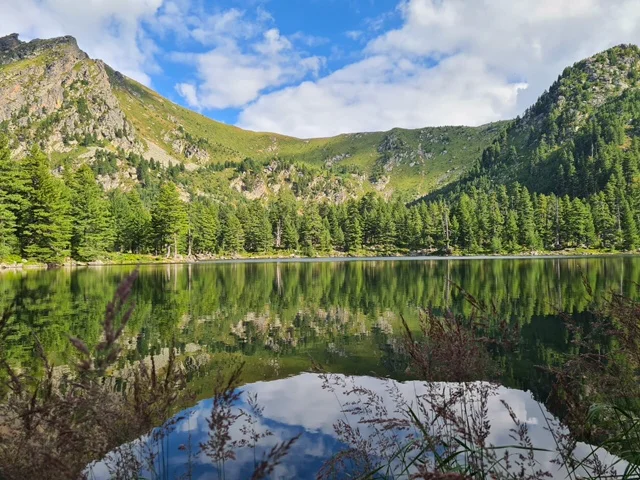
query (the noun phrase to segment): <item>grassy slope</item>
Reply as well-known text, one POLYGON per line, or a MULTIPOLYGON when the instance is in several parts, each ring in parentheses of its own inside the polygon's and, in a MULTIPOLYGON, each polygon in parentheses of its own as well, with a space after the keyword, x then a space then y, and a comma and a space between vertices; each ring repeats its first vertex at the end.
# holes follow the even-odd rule
MULTIPOLYGON (((217 122, 173 103, 147 88, 129 79, 118 78, 110 71, 115 93, 123 110, 141 136, 172 152, 164 139, 166 133, 176 129, 178 124, 195 138, 207 140, 211 161, 217 163, 229 160, 238 161, 248 157, 258 160, 267 160, 277 156, 321 167, 331 158, 347 155, 335 164, 358 166, 366 174, 370 173, 381 157, 378 147, 390 132, 384 132, 345 134, 334 137, 304 140, 277 134, 252 132, 217 122)), ((405 154, 393 169, 390 175, 390 188, 410 194, 422 193, 456 179, 492 140, 500 124, 490 124, 482 127, 438 127, 415 130, 393 129, 391 133, 402 140, 404 146, 397 152, 405 154), (415 163, 419 149, 425 153, 431 153, 431 158, 424 158, 423 163, 415 163)))

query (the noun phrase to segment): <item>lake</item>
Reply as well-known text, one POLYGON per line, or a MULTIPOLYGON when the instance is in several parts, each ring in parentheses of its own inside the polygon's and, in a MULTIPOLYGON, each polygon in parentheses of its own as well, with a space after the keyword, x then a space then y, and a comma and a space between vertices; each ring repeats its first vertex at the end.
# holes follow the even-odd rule
MULTIPOLYGON (((175 344, 181 359, 198 366, 198 374, 189 377, 197 402, 167 439, 169 479, 183 472, 186 438, 198 445, 206 434, 206 416, 211 407, 211 378, 216 374, 216 358, 241 358, 246 364, 244 371, 245 391, 256 393, 265 410, 259 425, 274 432, 259 452, 300 432, 302 437, 277 472, 280 478, 306 478, 343 445, 332 427, 341 416, 347 388, 334 392, 322 388, 323 378, 310 372, 316 362, 342 382, 357 380, 388 399, 389 382, 410 392, 422 387, 408 375, 406 358, 398 354, 404 319, 411 328, 417 328, 420 308, 471 316, 474 309, 464 291, 493 312, 492 318, 519 327, 519 347, 498 357, 501 385, 488 406, 492 420, 491 441, 508 442, 510 425, 499 400, 506 400, 531 430, 531 437, 544 444, 550 442, 542 423, 549 414, 541 403, 550 392, 549 377, 538 367, 571 350, 570 336, 558 312, 566 312, 588 322, 590 302, 583 283, 587 282, 598 297, 611 291, 637 297, 636 283, 640 283, 640 258, 631 256, 608 257, 475 259, 376 259, 345 261, 264 261, 141 266, 133 294, 136 307, 127 328, 124 352, 114 371, 115 378, 140 360, 153 357, 157 366, 166 365, 170 345, 175 344)), ((49 357, 61 372, 76 354, 68 341, 68 335, 82 338, 91 346, 99 341, 105 308, 120 282, 135 266, 109 266, 69 270, 33 271, 9 271, 0 273, 0 312, 16 299, 15 316, 21 326, 10 338, 9 355, 13 362, 24 365, 35 360, 26 338, 35 330, 49 357)), ((228 467, 227 478, 244 478, 253 466, 254 453, 239 452, 236 462, 228 467)), ((205 478, 216 469, 202 454, 197 459, 194 478, 205 478)), ((104 465, 97 465, 94 474, 98 479, 104 474, 104 465)))

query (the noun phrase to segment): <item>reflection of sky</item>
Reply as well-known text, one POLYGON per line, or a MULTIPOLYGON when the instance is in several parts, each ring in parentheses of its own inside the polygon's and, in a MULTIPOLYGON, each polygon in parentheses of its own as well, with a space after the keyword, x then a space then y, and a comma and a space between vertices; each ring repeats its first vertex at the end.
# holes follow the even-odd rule
MULTIPOLYGON (((277 467, 274 478, 313 478, 323 462, 345 446, 337 438, 333 426, 338 420, 347 418, 352 425, 357 425, 357 417, 345 417, 340 407, 350 400, 340 388, 332 392, 322 388, 322 379, 316 374, 302 374, 297 376, 269 382, 259 382, 242 387, 245 393, 257 393, 259 404, 264 407, 263 417, 259 422, 261 429, 268 429, 274 434, 262 440, 256 452, 258 460, 273 446, 302 432, 301 437, 281 464, 277 467)), ((513 445, 512 431, 514 423, 501 400, 507 403, 521 422, 526 422, 533 446, 542 449, 553 449, 555 444, 552 434, 548 431, 545 418, 550 416, 545 407, 534 400, 530 393, 503 387, 499 387, 495 395, 488 398, 488 416, 491 422, 491 431, 488 442, 496 446, 513 445)), ((208 429, 207 421, 212 404, 212 400, 205 400, 183 413, 188 413, 162 443, 163 457, 168 460, 168 472, 160 478, 176 478, 187 472, 188 453, 179 447, 191 444, 194 457, 192 461, 193 479, 217 478, 215 467, 205 455, 198 453, 199 444, 207 441, 208 429)), ((425 391, 425 386, 418 382, 401 383, 368 377, 355 377, 355 383, 379 394, 392 412, 393 408, 387 386, 394 385, 408 402, 425 391)), ((227 462, 225 466, 226 478, 250 478, 254 465, 254 451, 246 448, 238 451, 236 460, 227 462)), ((552 462, 554 455, 542 452, 535 452, 539 468, 552 473, 555 478, 564 478, 566 474, 558 470, 558 466, 552 462)), ((105 465, 100 464, 93 467, 93 479, 109 478, 105 465)), ((578 444, 577 456, 585 456, 592 450, 586 444, 578 444)), ((234 427, 233 435, 239 435, 239 425, 234 427)), ((599 452, 601 460, 613 460, 599 452)), ((239 408, 246 407, 244 395, 239 408)))

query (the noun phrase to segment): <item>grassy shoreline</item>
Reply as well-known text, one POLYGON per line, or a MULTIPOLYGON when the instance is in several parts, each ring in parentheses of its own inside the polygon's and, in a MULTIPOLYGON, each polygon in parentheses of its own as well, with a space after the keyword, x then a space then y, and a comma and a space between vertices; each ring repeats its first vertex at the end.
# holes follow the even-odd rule
POLYGON ((27 261, 4 261, 0 258, 0 270, 39 270, 51 268, 79 268, 124 265, 158 265, 256 261, 345 261, 374 259, 379 260, 391 259, 398 260, 431 259, 435 260, 464 259, 519 259, 565 257, 629 256, 639 254, 635 251, 620 251, 585 249, 576 248, 553 251, 520 252, 507 254, 479 253, 468 253, 455 251, 448 255, 441 252, 403 252, 385 253, 373 250, 364 250, 354 253, 334 252, 309 256, 296 253, 266 254, 262 255, 252 254, 221 255, 164 257, 148 254, 111 254, 104 258, 88 262, 84 262, 72 260, 59 264, 49 264, 41 262, 27 261))

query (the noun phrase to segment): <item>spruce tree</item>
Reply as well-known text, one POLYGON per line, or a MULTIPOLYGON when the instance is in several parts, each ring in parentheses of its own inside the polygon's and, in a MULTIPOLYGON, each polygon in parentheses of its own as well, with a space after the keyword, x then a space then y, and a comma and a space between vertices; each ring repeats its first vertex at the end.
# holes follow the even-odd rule
POLYGON ((251 252, 266 252, 271 246, 272 241, 271 224, 268 218, 267 213, 260 203, 256 200, 249 205, 247 212, 244 233, 244 246, 246 251, 251 252))
POLYGON ((151 219, 152 229, 157 251, 162 251, 166 250, 166 256, 169 257, 173 250, 173 257, 178 256, 180 249, 180 244, 188 230, 188 216, 185 204, 181 199, 177 188, 174 183, 168 182, 162 186, 152 208, 151 219))
POLYGON ((476 250, 478 245, 476 235, 476 220, 474 216, 474 212, 475 208, 471 199, 465 192, 460 197, 456 210, 454 214, 458 227, 457 229, 458 243, 462 248, 472 251, 476 250))
POLYGON ((73 177, 71 188, 72 192, 72 210, 73 226, 71 244, 72 256, 78 260, 87 261, 93 260, 110 250, 113 244, 114 229, 108 203, 101 188, 97 183, 93 172, 88 165, 82 165, 73 177))
POLYGON ((344 230, 343 228, 345 239, 345 248, 348 252, 352 252, 356 251, 362 247, 362 231, 360 215, 357 206, 355 202, 350 202, 347 208, 347 215, 345 219, 344 230))
POLYGON ((292 218, 288 217, 285 217, 283 225, 281 245, 284 248, 288 250, 297 250, 298 246, 298 232, 295 224, 292 218))
POLYGON ((133 190, 127 194, 127 200, 129 207, 129 215, 126 222, 126 239, 131 251, 135 253, 141 253, 145 250, 149 242, 149 238, 152 233, 151 220, 151 213, 145 206, 137 190, 133 190))
POLYGON ((319 243, 319 247, 320 251, 325 252, 330 252, 332 245, 332 240, 330 230, 330 225, 328 220, 325 216, 322 221, 322 227, 320 235, 319 243))
POLYGON ((639 233, 636 220, 628 201, 624 197, 621 201, 621 217, 622 245, 625 250, 634 250, 638 247, 639 241, 639 233))
POLYGON ((529 249, 534 249, 539 247, 539 240, 535 230, 534 212, 530 194, 527 188, 516 185, 515 196, 515 205, 517 213, 519 233, 518 238, 518 244, 529 249))
POLYGON ((221 227, 219 244, 221 249, 226 252, 233 253, 237 253, 242 251, 244 243, 244 232, 240 221, 233 210, 227 206, 220 210, 220 223, 221 227))
POLYGON ((14 253, 17 242, 16 233, 16 217, 12 205, 15 199, 10 193, 9 189, 15 173, 14 163, 11 158, 7 140, 5 136, 0 136, 0 259, 14 253))
POLYGON ((12 212, 6 199, 7 197, 6 193, 0 190, 0 259, 4 258, 13 253, 17 242, 15 235, 16 225, 16 218, 13 212, 12 212))
POLYGON ((28 178, 25 169, 20 166, 16 160, 12 159, 8 139, 0 134, 0 258, 8 255, 19 253, 19 243, 17 227, 20 223, 20 219, 26 212, 28 205, 27 192, 28 178))
POLYGON ((507 216, 507 218, 504 230, 504 238, 502 244, 506 246, 509 252, 513 253, 517 251, 519 247, 518 241, 519 235, 519 231, 516 212, 510 211, 507 216))
POLYGON ((124 252, 141 253, 145 251, 149 240, 149 236, 151 232, 151 217, 150 213, 144 205, 137 190, 133 190, 126 194, 116 189, 110 196, 110 208, 114 226, 114 246, 116 251, 124 252))
POLYGON ((22 253, 27 257, 46 262, 59 263, 70 255, 71 222, 70 212, 71 208, 69 192, 63 182, 51 173, 47 157, 35 146, 25 160, 24 165, 29 181, 26 190, 26 195, 28 207, 20 219, 22 253))
POLYGON ((216 252, 219 232, 219 225, 218 210, 215 204, 203 198, 198 198, 191 203, 189 207, 188 253, 209 254, 216 252))
POLYGON ((305 210, 305 213, 302 218, 302 222, 300 236, 300 241, 301 245, 305 250, 307 255, 311 255, 314 250, 321 248, 322 241, 323 221, 315 204, 308 204, 305 210))

